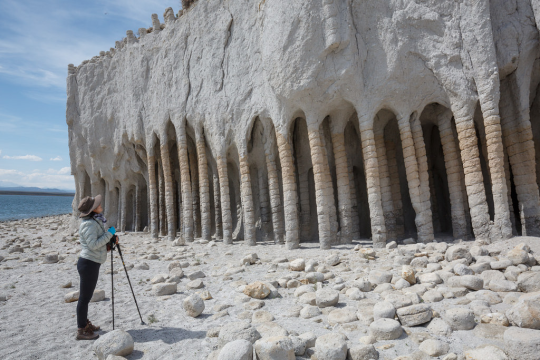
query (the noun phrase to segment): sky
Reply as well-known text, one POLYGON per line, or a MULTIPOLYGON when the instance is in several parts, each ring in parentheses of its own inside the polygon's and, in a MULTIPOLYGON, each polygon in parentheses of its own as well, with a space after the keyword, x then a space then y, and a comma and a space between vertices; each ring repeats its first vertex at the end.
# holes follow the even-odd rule
POLYGON ((0 187, 19 186, 75 190, 75 185, 70 166, 68 142, 68 132, 65 118, 67 65, 71 63, 78 66, 81 62, 113 47, 116 41, 124 38, 127 30, 133 30, 136 35, 139 27, 151 27, 151 14, 157 13, 162 22, 165 8, 172 7, 176 14, 181 7, 181 0, 117 0, 113 1, 99 0, 0 0, 0 187))

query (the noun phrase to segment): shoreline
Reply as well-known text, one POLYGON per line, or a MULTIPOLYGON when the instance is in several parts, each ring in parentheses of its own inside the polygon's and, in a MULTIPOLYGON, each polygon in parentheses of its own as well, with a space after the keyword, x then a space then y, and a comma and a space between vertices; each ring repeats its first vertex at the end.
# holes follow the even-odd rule
POLYGON ((0 224, 3 224, 8 222, 12 222, 25 220, 29 220, 44 219, 50 217, 63 216, 67 215, 71 215, 73 213, 63 213, 61 214, 53 214, 40 216, 30 217, 23 218, 13 219, 0 220, 0 224))
POLYGON ((57 193, 53 192, 49 193, 45 192, 33 192, 13 191, 4 191, 0 190, 0 195, 18 195, 39 196, 71 196, 71 197, 75 196, 75 193, 57 193))

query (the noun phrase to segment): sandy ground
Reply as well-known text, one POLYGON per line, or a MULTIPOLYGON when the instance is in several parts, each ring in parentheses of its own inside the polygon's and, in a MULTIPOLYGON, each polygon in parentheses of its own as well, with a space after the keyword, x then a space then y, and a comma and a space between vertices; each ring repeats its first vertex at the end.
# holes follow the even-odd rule
MULTIPOLYGON (((243 296, 230 284, 239 279, 249 283, 257 280, 270 281, 289 275, 302 277, 303 272, 290 272, 283 263, 274 273, 268 273, 274 259, 286 257, 290 260, 298 258, 315 259, 322 263, 327 256, 336 252, 341 258, 341 263, 331 269, 336 277, 341 277, 346 283, 367 274, 370 269, 386 269, 398 275, 402 266, 395 266, 385 250, 377 252, 378 260, 367 262, 351 249, 358 243, 368 247, 369 241, 356 241, 351 245, 338 246, 329 251, 321 251, 316 244, 303 244, 300 249, 290 251, 279 245, 264 243, 251 248, 240 243, 228 246, 218 241, 214 247, 198 243, 174 248, 166 239, 154 240, 146 233, 119 234, 126 265, 148 263, 150 270, 129 269, 130 278, 146 325, 142 326, 117 252, 114 267, 119 272, 114 275, 115 327, 129 331, 135 342, 135 350, 127 359, 206 359, 211 352, 217 348, 217 338, 206 337, 207 331, 245 316, 244 304, 238 300, 243 296), (178 292, 172 296, 157 297, 152 294, 150 280, 157 274, 168 274, 167 265, 174 261, 189 262, 183 266, 185 275, 201 269, 206 275, 204 289, 192 290, 185 286, 190 280, 184 277, 178 285, 178 292), (191 293, 208 290, 214 299, 206 300, 204 313, 196 318, 187 317, 182 306, 182 300, 191 293), (223 276, 227 268, 238 266, 244 255, 254 252, 261 258, 260 263, 245 267, 245 271, 231 276, 223 276), (213 307, 217 304, 229 304, 228 315, 215 320, 213 307), (144 259, 153 253, 160 258, 155 260, 144 259)), ((76 265, 79 249, 76 236, 72 236, 67 229, 69 215, 0 223, 0 256, 5 257, 0 263, 0 295, 7 295, 7 301, 0 301, 0 359, 95 359, 91 341, 76 341, 76 302, 64 303, 65 294, 78 289, 79 281, 76 265), (44 255, 57 252, 63 260, 53 264, 42 264, 44 255), (7 253, 12 242, 25 248, 23 253, 7 253), (72 282, 72 288, 61 288, 68 282, 72 282)), ((290 315, 302 307, 294 296, 294 290, 278 287, 281 298, 265 299, 263 308, 275 317, 275 322, 291 333, 301 334, 310 331, 318 336, 333 331, 343 332, 348 338, 349 347, 359 343, 359 338, 367 334, 369 328, 358 321, 333 327, 328 324, 325 312, 317 318, 304 319, 290 315)), ((487 344, 500 345, 505 327, 488 328, 479 327, 471 331, 455 331, 447 338, 438 338, 449 343, 451 352, 461 355, 465 350, 487 344)), ((89 319, 102 327, 101 334, 112 330, 111 293, 110 257, 101 268, 97 288, 106 290, 106 299, 89 305, 89 319)), ((377 342, 374 346, 379 349, 380 359, 393 359, 402 355, 415 354, 416 358, 429 358, 418 351, 418 345, 411 334, 427 331, 424 326, 406 328, 409 333, 397 340, 377 342)), ((438 312, 460 305, 460 299, 446 299, 431 306, 438 312)), ((356 306, 356 302, 341 294, 338 307, 356 306)), ((503 311, 509 306, 503 303, 492 306, 493 311, 503 311)), ((367 298, 380 299, 379 293, 369 292, 367 298)), ((523 238, 511 239, 512 244, 521 242, 523 238)), ((335 279, 330 279, 328 286, 333 286, 335 279)))

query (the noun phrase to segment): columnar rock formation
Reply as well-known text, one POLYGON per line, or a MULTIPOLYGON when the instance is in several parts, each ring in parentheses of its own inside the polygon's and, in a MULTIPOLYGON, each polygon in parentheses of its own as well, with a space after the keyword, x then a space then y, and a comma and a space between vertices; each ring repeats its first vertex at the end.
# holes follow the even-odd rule
POLYGON ((540 177, 540 81, 539 40, 540 5, 530 0, 405 1, 397 2, 327 0, 247 3, 240 1, 183 1, 186 8, 177 15, 170 8, 165 11, 163 24, 154 13, 151 28, 139 28, 137 37, 131 32, 113 48, 77 66, 68 65, 66 118, 69 129, 71 165, 78 186, 73 208, 86 195, 103 193, 110 224, 129 231, 142 231, 146 226, 153 236, 165 235, 180 242, 217 237, 227 243, 242 240, 253 245, 268 238, 294 249, 303 241, 319 241, 322 249, 360 238, 371 238, 375 247, 382 247, 388 241, 412 236, 425 243, 442 234, 491 242, 517 234, 540 235, 540 177))

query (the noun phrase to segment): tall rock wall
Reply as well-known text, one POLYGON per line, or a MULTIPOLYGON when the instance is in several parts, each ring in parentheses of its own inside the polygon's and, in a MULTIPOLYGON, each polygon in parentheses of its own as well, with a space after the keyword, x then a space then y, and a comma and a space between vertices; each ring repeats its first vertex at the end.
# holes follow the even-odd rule
POLYGON ((225 242, 243 239, 251 244, 270 238, 294 248, 302 241, 318 240, 323 248, 360 237, 371 237, 376 248, 388 241, 411 236, 425 243, 440 233, 490 241, 518 234, 537 235, 539 228, 536 141, 535 103, 540 74, 538 58, 538 4, 531 0, 393 1, 340 0, 288 1, 198 0, 177 15, 167 8, 162 21, 152 15, 152 28, 131 32, 113 48, 77 66, 68 66, 66 119, 69 129, 71 165, 77 188, 73 211, 81 197, 104 193, 106 214, 120 229, 141 230, 147 226, 154 236, 166 235, 181 242, 222 237, 225 242))

